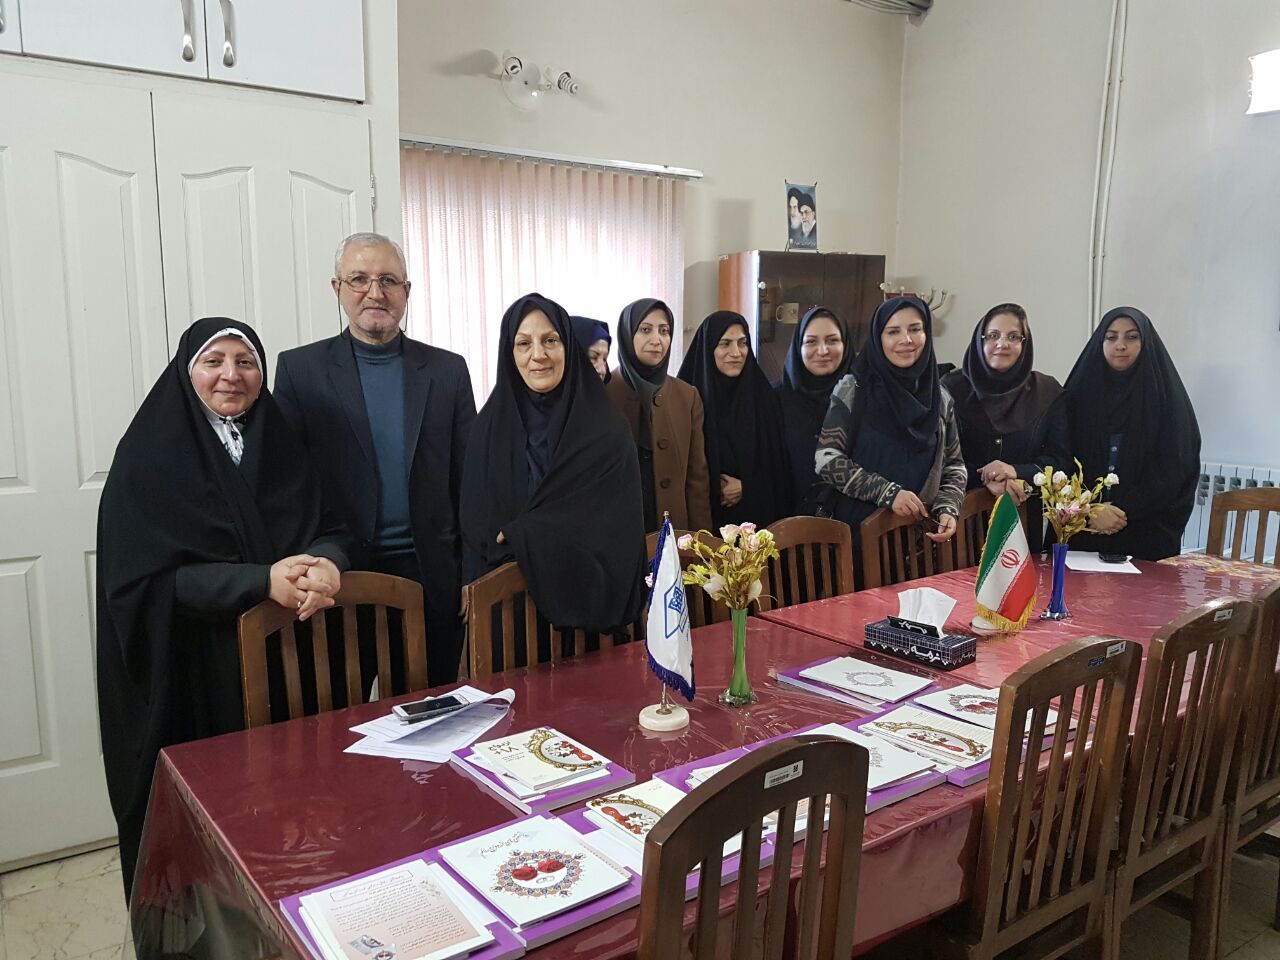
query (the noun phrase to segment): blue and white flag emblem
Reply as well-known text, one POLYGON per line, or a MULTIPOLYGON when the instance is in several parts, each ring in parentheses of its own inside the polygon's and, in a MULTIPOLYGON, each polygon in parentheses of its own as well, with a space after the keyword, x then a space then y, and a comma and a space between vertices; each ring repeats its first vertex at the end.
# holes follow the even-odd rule
POLYGON ((656 554, 651 563, 652 585, 650 589, 646 629, 646 642, 651 668, 668 687, 679 692, 688 700, 692 701, 695 691, 689 616, 677 544, 671 524, 668 519, 663 525, 658 540, 656 554))

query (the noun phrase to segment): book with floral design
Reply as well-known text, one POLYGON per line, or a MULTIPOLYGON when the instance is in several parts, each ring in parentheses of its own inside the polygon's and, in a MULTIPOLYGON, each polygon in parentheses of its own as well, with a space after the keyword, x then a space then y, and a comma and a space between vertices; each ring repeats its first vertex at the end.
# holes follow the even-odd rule
POLYGON ((509 775, 533 791, 544 791, 591 775, 611 764, 607 758, 551 727, 540 727, 517 734, 474 744, 472 750, 492 768, 509 775))
POLYGON ((903 672, 872 662, 846 656, 818 662, 797 671, 797 678, 846 694, 841 698, 854 705, 878 708, 888 703, 896 703, 929 687, 932 682, 929 678, 903 672))

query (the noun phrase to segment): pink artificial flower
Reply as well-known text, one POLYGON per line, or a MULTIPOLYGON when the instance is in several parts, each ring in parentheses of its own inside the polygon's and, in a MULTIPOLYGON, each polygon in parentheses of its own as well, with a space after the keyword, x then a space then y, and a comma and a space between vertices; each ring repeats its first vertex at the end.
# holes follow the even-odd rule
POLYGON ((685 550, 689 549, 693 543, 693 536, 687 533, 680 536, 677 541, 678 549, 685 550))

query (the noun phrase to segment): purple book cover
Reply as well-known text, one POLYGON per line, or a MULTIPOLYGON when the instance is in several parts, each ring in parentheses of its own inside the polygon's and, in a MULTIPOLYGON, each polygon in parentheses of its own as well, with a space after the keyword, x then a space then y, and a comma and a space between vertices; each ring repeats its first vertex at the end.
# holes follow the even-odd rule
MULTIPOLYGON (((493 912, 484 897, 480 896, 448 867, 435 850, 424 853, 414 854, 401 859, 337 881, 314 888, 280 900, 280 907, 284 915, 316 960, 323 960, 324 955, 312 936, 301 914, 301 896, 316 893, 417 860, 438 864, 457 882, 477 899, 486 910, 493 912)), ((494 943, 466 955, 467 960, 515 960, 525 954, 525 946, 507 925, 496 919, 485 927, 494 938, 494 943)))
POLYGON ((608 775, 552 789, 544 793, 522 799, 509 792, 499 774, 471 761, 473 750, 469 747, 452 752, 449 762, 462 773, 472 779, 481 787, 518 813, 529 814, 547 813, 635 783, 634 774, 618 764, 610 762, 607 766, 608 775))
MULTIPOLYGON (((838 701, 859 709, 879 709, 906 701, 910 698, 905 698, 901 701, 882 701, 878 703, 820 681, 800 676, 802 671, 849 656, 847 653, 820 659, 788 670, 778 671, 779 683, 785 676, 787 685, 838 701)), ((909 696, 913 697, 935 692, 940 689, 935 683, 930 685, 909 696)))
MULTIPOLYGON (((526 927, 513 927, 512 932, 529 950, 551 942, 638 905, 641 894, 641 882, 639 873, 618 865, 629 874, 628 882, 610 893, 526 927)), ((523 821, 513 821, 440 845, 445 847, 479 838, 500 829, 504 829, 523 821)), ((450 875, 491 910, 495 910, 484 895, 451 868, 450 875)), ((538 814, 537 818, 554 819, 548 814, 538 814)), ((442 857, 439 862, 449 869, 442 857)), ((438 856, 439 847, 431 855, 438 856)))

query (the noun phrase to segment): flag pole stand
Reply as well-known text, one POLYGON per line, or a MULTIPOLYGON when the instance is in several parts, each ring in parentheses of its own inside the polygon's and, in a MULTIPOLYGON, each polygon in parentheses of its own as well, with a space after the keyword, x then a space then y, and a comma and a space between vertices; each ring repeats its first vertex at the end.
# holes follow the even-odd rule
POLYGON ((663 683, 661 702, 647 706, 640 711, 639 724, 646 729, 657 731, 669 731, 681 729, 689 724, 689 713, 685 707, 672 703, 668 697, 667 688, 663 683))
POLYGON ((976 615, 972 618, 970 626, 977 633, 984 635, 994 635, 1002 632, 1001 628, 981 615, 976 615))

